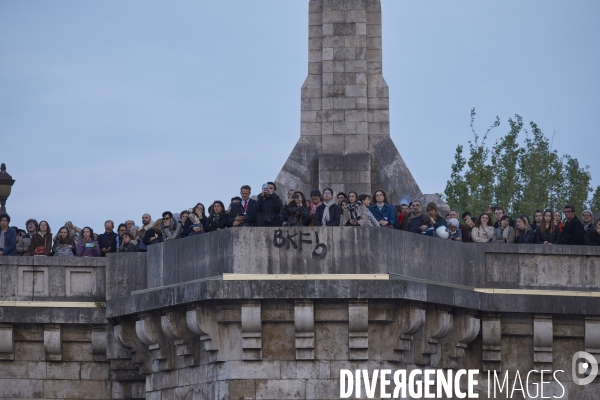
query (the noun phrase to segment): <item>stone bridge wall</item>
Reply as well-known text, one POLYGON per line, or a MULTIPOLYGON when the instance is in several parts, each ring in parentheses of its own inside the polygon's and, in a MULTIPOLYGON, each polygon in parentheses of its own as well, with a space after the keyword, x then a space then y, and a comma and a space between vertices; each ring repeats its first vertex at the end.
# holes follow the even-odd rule
POLYGON ((107 324, 105 308, 106 284, 106 258, 0 257, 0 399, 107 399, 144 398, 143 376, 136 373, 133 379, 118 381, 107 355, 107 324))
MULTIPOLYGON (((246 228, 222 231, 153 246, 148 253, 110 255, 102 259, 26 257, 4 257, 0 263, 0 399, 36 398, 105 399, 141 398, 156 399, 330 399, 339 398, 339 369, 461 368, 495 371, 526 374, 530 369, 566 370, 558 375, 565 389, 565 399, 596 399, 600 391, 598 380, 585 387, 571 383, 571 356, 578 350, 600 356, 599 248, 581 247, 455 243, 387 229, 308 228, 296 229, 246 228), (378 279, 354 280, 339 274, 369 274, 378 279), (512 290, 514 294, 498 294, 491 291, 512 290), (321 274, 330 274, 327 280, 318 279, 321 274), (267 274, 256 280, 251 274, 267 274)), ((562 388, 556 384, 546 385, 547 394, 560 396, 562 388)), ((487 380, 480 380, 480 397, 486 397, 487 380)))

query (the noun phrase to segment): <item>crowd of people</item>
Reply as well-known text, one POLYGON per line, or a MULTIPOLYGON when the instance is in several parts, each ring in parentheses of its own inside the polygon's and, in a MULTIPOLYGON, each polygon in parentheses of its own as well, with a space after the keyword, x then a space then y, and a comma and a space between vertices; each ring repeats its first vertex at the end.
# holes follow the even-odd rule
POLYGON ((424 213, 420 199, 392 207, 384 190, 376 190, 372 195, 353 192, 334 194, 333 189, 312 190, 307 199, 301 191, 289 190, 285 199, 280 198, 273 182, 264 184, 258 197, 251 198, 251 186, 241 186, 240 195, 233 197, 227 209, 222 201, 216 200, 206 209, 202 203, 197 203, 193 208, 176 213, 167 210, 154 222, 150 214, 143 214, 140 227, 130 219, 118 225, 116 233, 114 221, 106 220, 103 233, 97 235, 89 225, 81 228, 68 221, 53 235, 48 221, 27 220, 24 230, 10 225, 10 215, 0 214, 0 256, 62 256, 103 257, 108 253, 143 252, 155 244, 224 229, 243 227, 317 226, 341 226, 389 228, 462 242, 487 243, 517 243, 581 245, 600 246, 600 221, 596 220, 591 210, 584 210, 579 220, 572 205, 566 205, 562 211, 535 210, 532 221, 527 215, 520 215, 514 219, 508 216, 502 207, 492 207, 487 211, 476 216, 467 211, 451 210, 444 218, 434 202, 426 204, 424 213), (441 226, 445 233, 440 235, 441 226))

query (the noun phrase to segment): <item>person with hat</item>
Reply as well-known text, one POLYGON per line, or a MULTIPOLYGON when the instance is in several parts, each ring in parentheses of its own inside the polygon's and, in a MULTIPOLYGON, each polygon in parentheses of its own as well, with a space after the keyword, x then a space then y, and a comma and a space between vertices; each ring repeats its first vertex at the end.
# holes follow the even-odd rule
POLYGON ((582 212, 581 216, 583 225, 586 232, 590 229, 593 229, 593 214, 591 210, 587 209, 582 212))

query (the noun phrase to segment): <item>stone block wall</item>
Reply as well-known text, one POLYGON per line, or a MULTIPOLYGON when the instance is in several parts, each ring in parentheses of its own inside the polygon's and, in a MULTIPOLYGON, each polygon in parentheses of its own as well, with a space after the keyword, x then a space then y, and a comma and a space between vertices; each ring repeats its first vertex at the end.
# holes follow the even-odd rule
POLYGON ((0 329, 0 398, 5 399, 109 399, 144 398, 143 382, 123 383, 111 380, 110 362, 106 358, 106 330, 104 325, 56 324, 1 324, 0 329))
MULTIPOLYGON (((347 1, 325 0, 310 0, 309 6, 308 75, 301 89, 301 133, 300 138, 275 181, 283 194, 289 189, 301 190, 307 197, 311 189, 330 187, 336 192, 355 191, 370 194, 376 189, 382 189, 389 193, 390 202, 409 201, 423 196, 390 137, 389 104, 389 90, 382 73, 382 50, 381 5, 380 0, 357 0, 347 1)), ((441 199, 437 198, 436 202, 443 206, 441 199)))
MULTIPOLYGON (((502 377, 508 371, 508 387, 512 388, 518 371, 524 383, 529 370, 546 370, 545 383, 555 370, 560 383, 544 384, 545 396, 560 396, 564 399, 592 400, 600 393, 600 379, 585 387, 573 384, 571 376, 571 358, 576 351, 584 350, 598 355, 594 348, 598 340, 598 319, 594 317, 505 313, 495 314, 409 301, 359 300, 338 301, 324 300, 272 300, 257 301, 206 302, 187 307, 187 319, 181 324, 178 339, 168 339, 165 317, 173 324, 185 314, 174 315, 171 311, 156 315, 121 319, 123 339, 134 350, 133 358, 146 372, 146 399, 338 399, 340 395, 340 370, 407 369, 476 369, 480 371, 477 388, 480 398, 487 398, 488 370, 493 381, 494 371, 502 377), (205 329, 200 335, 185 336, 185 329, 192 331, 191 327, 205 329), (148 328, 162 319, 163 331, 148 328), (144 331, 153 335, 152 342, 143 343, 144 331), (126 327, 137 325, 136 335, 126 327)), ((541 373, 531 373, 528 387, 532 393, 541 382, 541 373)), ((505 399, 510 398, 505 389, 496 398, 505 399)))

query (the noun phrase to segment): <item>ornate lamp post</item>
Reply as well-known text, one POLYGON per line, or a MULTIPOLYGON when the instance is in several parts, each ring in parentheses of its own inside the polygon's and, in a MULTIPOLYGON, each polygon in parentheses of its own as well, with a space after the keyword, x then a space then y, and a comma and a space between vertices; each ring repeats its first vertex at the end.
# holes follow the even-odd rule
POLYGON ((6 166, 3 162, 0 166, 0 213, 6 213, 6 209, 5 207, 6 201, 9 196, 11 192, 11 188, 15 181, 6 171, 6 166))

